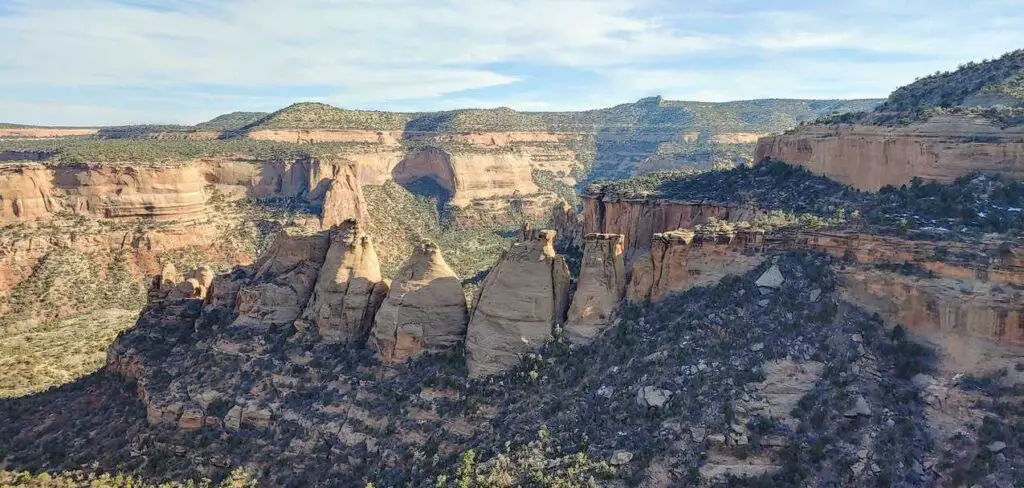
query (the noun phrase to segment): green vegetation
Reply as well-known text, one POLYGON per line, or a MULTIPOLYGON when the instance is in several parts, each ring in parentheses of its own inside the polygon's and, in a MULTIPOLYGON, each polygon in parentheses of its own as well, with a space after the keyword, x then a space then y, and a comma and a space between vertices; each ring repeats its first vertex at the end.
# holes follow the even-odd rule
POLYGON ((435 479, 434 488, 493 488, 513 486, 535 488, 595 488, 599 486, 598 481, 613 478, 617 470, 605 461, 594 461, 584 452, 557 457, 557 445, 553 444, 547 429, 542 426, 534 440, 514 450, 509 446, 485 463, 477 463, 475 452, 471 449, 461 454, 459 465, 453 476, 440 475, 435 479))
POLYGON ((305 102, 294 104, 270 114, 244 128, 249 130, 266 129, 355 129, 400 131, 404 129, 407 122, 412 118, 414 114, 342 109, 321 103, 305 102))
POLYGON ((469 280, 493 266, 499 256, 510 244, 515 231, 520 227, 520 221, 512 218, 503 223, 490 225, 485 223, 471 227, 454 224, 443 208, 439 211, 438 199, 414 195, 400 185, 390 181, 380 186, 365 186, 363 190, 368 210, 371 217, 367 232, 372 236, 381 236, 373 241, 381 257, 382 273, 391 276, 411 254, 412 247, 423 239, 430 239, 438 244, 446 260, 460 278, 469 280))
POLYGON ((107 348, 119 332, 132 326, 138 317, 138 309, 126 310, 118 307, 94 311, 68 319, 54 319, 41 324, 30 321, 16 323, 0 332, 0 398, 21 396, 66 383, 98 369, 105 364, 107 348))
POLYGON ((658 96, 609 108, 575 112, 520 112, 505 107, 493 109, 468 109, 418 114, 349 110, 318 103, 299 103, 278 111, 251 125, 246 129, 346 129, 423 131, 428 132, 519 131, 593 132, 628 127, 648 129, 689 130, 702 130, 722 132, 767 132, 785 129, 803 120, 810 120, 833 111, 868 110, 876 104, 878 100, 823 100, 819 101, 775 99, 718 103, 667 101, 658 96))
POLYGON ((894 91, 885 103, 878 107, 878 111, 892 111, 901 112, 934 107, 975 106, 990 107, 998 104, 1008 106, 1021 106, 1024 101, 1024 49, 1007 53, 997 59, 983 61, 979 63, 970 62, 960 66, 956 71, 938 72, 894 91))
POLYGON ((550 171, 533 169, 532 174, 532 178, 535 184, 542 190, 556 194, 564 200, 574 206, 578 204, 579 198, 574 188, 561 181, 560 176, 550 171))
POLYGON ((228 478, 217 484, 208 479, 183 483, 176 482, 156 484, 148 483, 135 477, 119 474, 115 475, 82 471, 74 471, 57 474, 42 473, 36 474, 25 472, 0 471, 0 486, 7 487, 48 488, 215 488, 254 488, 259 485, 243 470, 239 468, 232 472, 228 478))
POLYGON ((659 146, 655 153, 642 162, 637 169, 637 173, 642 174, 657 172, 672 171, 697 172, 712 169, 728 169, 749 162, 756 145, 743 143, 730 144, 707 141, 702 141, 691 143, 666 143, 659 146))
POLYGON ((1024 124, 1024 49, 1007 53, 999 58, 978 63, 969 62, 958 67, 956 71, 937 72, 895 90, 884 103, 877 106, 874 111, 851 111, 828 114, 815 121, 822 124, 851 123, 891 126, 899 126, 926 121, 934 117, 944 115, 976 116, 993 122, 1005 128, 1024 124))
MULTIPOLYGON (((24 140, 13 139, 0 141, 0 151, 48 154, 47 162, 55 164, 69 164, 91 162, 172 162, 193 160, 204 157, 242 156, 260 160, 293 160, 305 157, 319 157, 346 153, 363 145, 359 143, 316 143, 299 145, 290 143, 244 139, 208 140, 196 140, 98 139, 87 137, 67 137, 63 138, 24 140)), ((35 159, 27 156, 26 160, 35 159)))
POLYGON ((269 115, 267 112, 231 112, 231 113, 220 115, 208 121, 197 124, 192 127, 196 130, 231 131, 236 130, 253 123, 269 115))

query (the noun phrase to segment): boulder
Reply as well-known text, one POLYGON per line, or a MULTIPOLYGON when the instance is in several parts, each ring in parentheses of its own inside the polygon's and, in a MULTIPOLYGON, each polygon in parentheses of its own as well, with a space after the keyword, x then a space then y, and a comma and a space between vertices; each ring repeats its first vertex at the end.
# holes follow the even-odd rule
POLYGON ((203 286, 205 289, 209 290, 216 275, 211 267, 207 265, 202 265, 194 270, 191 277, 197 280, 199 284, 203 286))
POLYGON ((611 325, 613 312, 624 296, 626 286, 623 254, 625 237, 620 234, 588 234, 584 239, 584 252, 579 279, 569 312, 565 328, 566 337, 574 343, 589 343, 606 328, 611 325))
POLYGON ((341 226, 330 230, 330 243, 315 285, 302 316, 303 324, 297 324, 301 329, 308 325, 315 325, 323 343, 361 343, 365 341, 371 329, 374 315, 387 294, 387 285, 381 275, 379 260, 371 239, 361 231, 355 220, 347 220, 341 226))
POLYGON ((468 320, 466 297, 459 279, 445 261, 437 245, 430 241, 424 241, 414 248, 412 255, 395 274, 386 298, 375 316, 371 340, 381 359, 388 363, 404 361, 425 351, 434 352, 449 348, 464 339, 468 320))
POLYGON ((659 408, 663 408, 673 394, 670 390, 661 389, 653 386, 646 386, 638 390, 636 398, 637 405, 646 407, 659 408))
POLYGON ((866 399, 862 396, 858 396, 855 400, 854 405, 843 414, 847 417, 870 416, 872 413, 866 399))
POLYGON ((776 289, 780 288, 784 281, 785 281, 783 276, 777 265, 774 265, 764 273, 756 280, 755 285, 761 288, 765 288, 776 289))
POLYGON ((205 298, 207 290, 196 278, 188 278, 174 287, 168 294, 167 298, 172 300, 189 299, 201 299, 205 298))
POLYGON ((569 273, 563 258, 555 253, 553 243, 556 233, 552 230, 537 231, 534 239, 514 243, 485 278, 467 332, 467 361, 471 378, 496 374, 506 371, 519 363, 521 354, 534 350, 552 337, 553 327, 564 323, 568 307, 569 273))

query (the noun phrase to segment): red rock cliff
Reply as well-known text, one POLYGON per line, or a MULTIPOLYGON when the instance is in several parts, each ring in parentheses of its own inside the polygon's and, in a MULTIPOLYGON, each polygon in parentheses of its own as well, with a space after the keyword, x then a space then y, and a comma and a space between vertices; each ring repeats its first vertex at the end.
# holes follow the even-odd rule
POLYGON ((833 125, 816 124, 802 127, 790 133, 760 138, 755 153, 755 161, 772 159, 806 167, 814 173, 824 175, 863 190, 875 191, 883 186, 907 184, 914 176, 942 182, 948 182, 974 171, 993 172, 1024 180, 1024 126, 1003 129, 979 117, 949 115, 934 117, 926 122, 894 127, 843 124, 833 125))

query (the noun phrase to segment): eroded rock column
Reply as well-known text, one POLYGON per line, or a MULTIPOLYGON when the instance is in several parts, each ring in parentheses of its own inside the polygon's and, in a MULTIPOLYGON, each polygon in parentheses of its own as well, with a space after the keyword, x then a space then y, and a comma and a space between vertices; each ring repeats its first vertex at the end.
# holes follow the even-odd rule
POLYGON ((623 254, 624 250, 624 236, 620 234, 589 234, 584 237, 584 254, 579 279, 569 312, 565 330, 566 337, 576 343, 589 343, 606 328, 611 325, 611 319, 617 305, 623 297, 626 285, 623 254))
POLYGON ((303 328, 307 325, 315 326, 323 342, 332 343, 360 343, 366 339, 371 329, 373 317, 387 293, 387 285, 382 278, 377 254, 369 236, 365 235, 354 220, 347 220, 339 227, 331 230, 329 247, 312 294, 297 326, 303 328))
POLYGON ((564 323, 568 307, 569 272, 563 258, 555 253, 553 243, 556 233, 552 230, 537 231, 534 239, 516 243, 504 253, 498 264, 489 272, 482 286, 480 296, 469 325, 467 336, 467 361, 471 378, 496 374, 509 370, 519 363, 521 354, 534 350, 552 337, 553 326, 564 323))
POLYGON ((396 273, 387 296, 375 317, 371 340, 381 359, 387 362, 401 362, 419 355, 424 351, 435 352, 452 347, 465 337, 468 318, 466 298, 459 279, 445 261, 437 245, 430 241, 424 241, 414 248, 412 255, 396 273))

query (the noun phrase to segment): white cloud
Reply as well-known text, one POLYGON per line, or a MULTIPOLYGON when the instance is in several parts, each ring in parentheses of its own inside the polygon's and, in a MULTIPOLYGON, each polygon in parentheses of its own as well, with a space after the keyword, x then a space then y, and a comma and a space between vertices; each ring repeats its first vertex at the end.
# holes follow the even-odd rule
POLYGON ((90 111, 103 122, 196 121, 216 111, 276 108, 301 99, 314 99, 344 106, 406 108, 454 108, 471 102, 498 103, 520 109, 575 109, 611 105, 659 93, 671 98, 718 100, 764 97, 828 97, 881 96, 917 76, 1024 46, 1024 15, 1017 0, 902 0, 800 2, 739 0, 532 0, 180 0, 6 0, 0 18, 0 120, 64 123, 84 118, 90 111), (66 103, 66 112, 53 109, 66 103))

